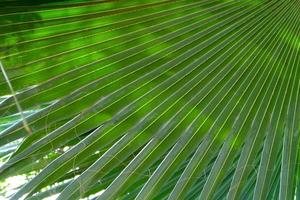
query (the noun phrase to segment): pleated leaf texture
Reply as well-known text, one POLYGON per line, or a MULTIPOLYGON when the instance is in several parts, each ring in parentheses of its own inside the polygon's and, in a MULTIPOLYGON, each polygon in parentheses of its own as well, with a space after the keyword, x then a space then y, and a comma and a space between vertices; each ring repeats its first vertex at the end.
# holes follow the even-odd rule
POLYGON ((61 200, 88 199, 99 200, 147 200, 218 199, 257 200, 274 199, 287 200, 300 199, 299 132, 300 128, 300 0, 131 0, 107 1, 99 0, 57 0, 53 1, 5 0, 0 2, 0 59, 1 63, 0 94, 0 196, 4 199, 25 199, 36 200, 49 198, 61 200), (10 194, 4 183, 15 176, 26 176, 26 181, 10 194))

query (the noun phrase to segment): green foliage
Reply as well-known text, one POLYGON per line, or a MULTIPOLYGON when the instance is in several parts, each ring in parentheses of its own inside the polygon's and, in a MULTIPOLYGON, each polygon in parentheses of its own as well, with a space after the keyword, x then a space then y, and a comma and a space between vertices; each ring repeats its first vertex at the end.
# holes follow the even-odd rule
POLYGON ((145 200, 150 199, 275 199, 288 200, 300 197, 300 169, 298 165, 300 122, 300 5, 298 0, 184 0, 166 1, 152 0, 112 1, 108 0, 70 1, 30 1, 4 0, 0 9, 0 57, 3 75, 0 79, 0 194, 3 198, 20 199, 42 199, 55 194, 60 200, 90 197, 98 200, 131 199, 145 200), (27 180, 10 195, 5 183, 12 177, 23 174, 27 180))

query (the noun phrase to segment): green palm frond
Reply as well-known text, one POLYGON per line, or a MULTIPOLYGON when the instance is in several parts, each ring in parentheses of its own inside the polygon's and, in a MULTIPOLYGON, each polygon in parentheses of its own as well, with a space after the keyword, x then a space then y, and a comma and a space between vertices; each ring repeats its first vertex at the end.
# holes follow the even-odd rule
POLYGON ((34 1, 5 0, 0 3, 0 56, 2 75, 0 82, 0 195, 7 199, 43 199, 54 195, 59 200, 87 198, 98 200, 133 199, 141 200, 180 199, 277 199, 286 200, 300 198, 300 169, 298 164, 300 123, 300 1, 296 0, 135 0, 131 1, 97 0, 76 0, 34 1), (12 191, 7 188, 7 181, 17 176, 27 177, 23 183, 12 191))

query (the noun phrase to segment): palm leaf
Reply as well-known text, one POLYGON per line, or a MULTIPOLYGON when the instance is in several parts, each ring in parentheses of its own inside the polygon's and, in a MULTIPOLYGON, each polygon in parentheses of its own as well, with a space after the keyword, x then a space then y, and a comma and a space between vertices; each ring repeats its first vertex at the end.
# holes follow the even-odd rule
POLYGON ((238 1, 208 0, 180 0, 172 1, 146 0, 134 1, 84 0, 30 1, 4 0, 1 4, 0 12, 1 70, 3 75, 0 80, 0 191, 3 198, 18 199, 44 199, 55 194, 57 199, 78 199, 87 197, 98 200, 115 199, 288 199, 300 198, 299 181, 298 152, 300 125, 300 75, 299 0, 242 0, 238 1), (5 185, 14 176, 26 176, 26 181, 12 191, 5 185))

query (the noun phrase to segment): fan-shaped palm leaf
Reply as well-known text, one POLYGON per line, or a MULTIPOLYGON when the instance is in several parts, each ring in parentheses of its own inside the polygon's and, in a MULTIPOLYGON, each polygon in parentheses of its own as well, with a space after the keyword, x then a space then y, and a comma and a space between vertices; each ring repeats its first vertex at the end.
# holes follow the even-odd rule
POLYGON ((300 198, 300 172, 298 167, 300 111, 300 2, 296 0, 177 0, 173 1, 145 0, 134 1, 84 0, 28 1, 6 0, 1 2, 0 15, 1 65, 0 96, 1 129, 0 136, 0 183, 3 197, 14 199, 42 199, 55 194, 57 199, 76 199, 90 197, 98 200, 115 199, 266 199, 289 199, 300 198), (10 194, 5 184, 9 178, 17 175, 25 175, 27 180, 10 194))

